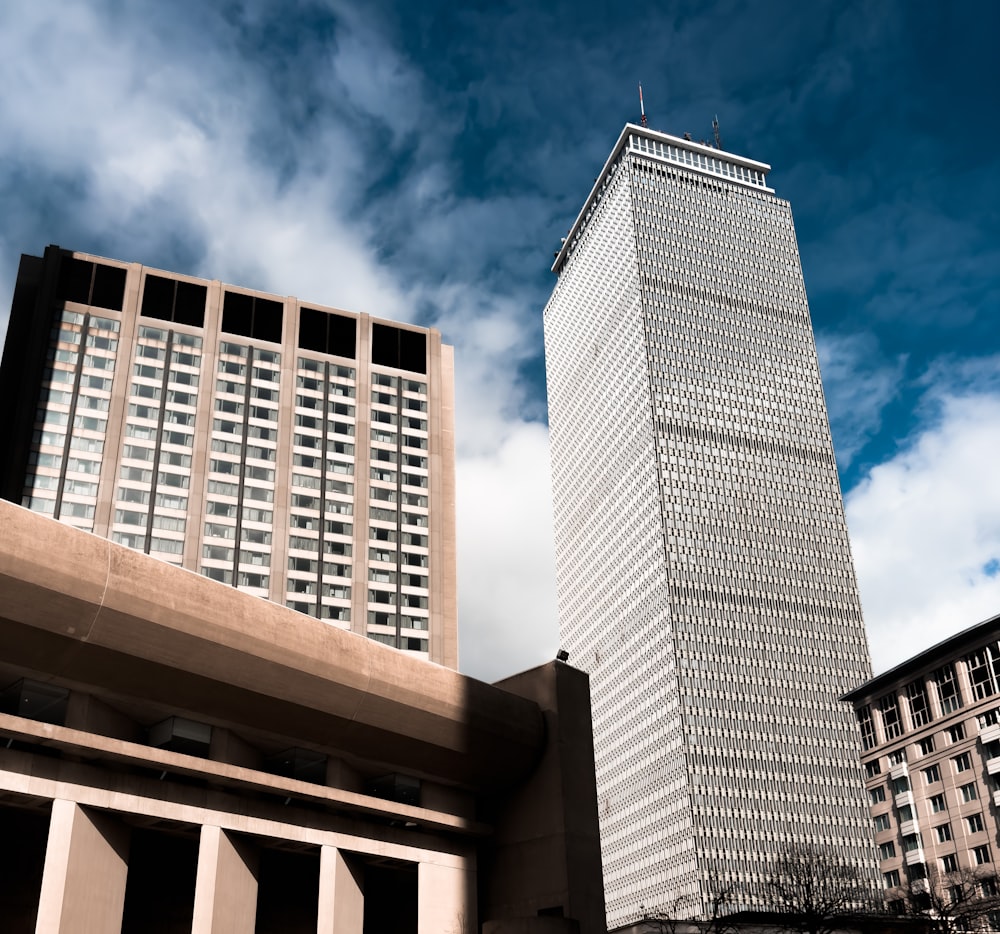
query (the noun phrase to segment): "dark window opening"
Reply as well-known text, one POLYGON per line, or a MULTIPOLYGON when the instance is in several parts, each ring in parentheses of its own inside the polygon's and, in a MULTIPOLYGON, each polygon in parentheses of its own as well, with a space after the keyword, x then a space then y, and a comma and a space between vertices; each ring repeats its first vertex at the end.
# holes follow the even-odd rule
POLYGON ((57 301, 70 301, 118 311, 122 311, 126 278, 126 269, 64 256, 61 261, 56 294, 57 301))
POLYGON ((22 679, 10 685, 0 693, 0 710, 6 713, 38 721, 61 725, 65 724, 69 694, 69 690, 27 679, 22 679))
POLYGON ((292 748, 282 753, 269 757, 266 761, 266 769, 271 773, 320 785, 326 783, 327 756, 302 748, 292 748))
POLYGON ((207 293, 207 286, 148 274, 145 279, 141 309, 141 315, 161 320, 197 327, 203 327, 207 293))
POLYGON ((374 364, 408 370, 415 373, 425 374, 427 370, 426 359, 427 354, 426 332, 412 331, 381 324, 374 323, 372 327, 372 342, 371 359, 374 364))
POLYGON ((357 318, 325 312, 316 309, 301 308, 300 315, 299 348, 354 359, 356 355, 357 318))
POLYGON ((282 327, 283 305, 279 302, 241 293, 226 291, 224 298, 222 325, 222 331, 227 333, 280 344, 282 337, 282 327))
POLYGON ((394 773, 370 780, 366 783, 366 793, 372 796, 401 803, 419 806, 420 802, 420 781, 414 777, 394 773))

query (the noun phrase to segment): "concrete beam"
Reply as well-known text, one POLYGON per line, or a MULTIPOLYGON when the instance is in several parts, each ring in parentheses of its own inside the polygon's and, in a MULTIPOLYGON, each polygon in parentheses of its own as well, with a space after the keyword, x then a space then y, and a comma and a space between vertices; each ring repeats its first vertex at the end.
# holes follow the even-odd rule
POLYGON ((189 711, 236 730, 245 725, 380 762, 391 749, 398 770, 482 788, 509 786, 531 771, 544 744, 544 721, 538 706, 531 701, 220 584, 0 500, 0 608, 0 656, 12 664, 42 670, 64 680, 189 711))

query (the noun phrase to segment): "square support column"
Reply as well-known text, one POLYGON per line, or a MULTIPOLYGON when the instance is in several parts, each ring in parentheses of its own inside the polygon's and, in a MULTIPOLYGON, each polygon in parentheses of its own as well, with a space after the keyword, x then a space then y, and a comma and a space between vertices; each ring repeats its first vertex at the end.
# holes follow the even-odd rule
POLYGON ((66 800, 57 799, 53 801, 35 934, 68 934, 85 931, 89 934, 118 934, 122 922, 128 862, 129 829, 107 815, 66 800))
POLYGON ((257 895, 257 856, 252 847, 217 826, 202 826, 197 870, 192 934, 253 934, 255 926, 257 895))
POLYGON ((322 934, 363 934, 364 920, 363 870, 356 862, 334 847, 322 846, 321 852, 317 933, 322 934))
POLYGON ((478 930, 475 873, 462 868, 421 861, 418 865, 418 934, 470 934, 478 930))

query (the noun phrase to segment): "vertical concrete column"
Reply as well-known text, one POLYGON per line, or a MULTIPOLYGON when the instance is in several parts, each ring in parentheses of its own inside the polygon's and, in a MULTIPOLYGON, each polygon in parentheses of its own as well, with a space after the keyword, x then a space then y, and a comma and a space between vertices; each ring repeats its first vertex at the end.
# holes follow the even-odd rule
POLYGON ((121 928, 126 884, 129 836, 128 829, 107 815, 82 807, 71 801, 57 799, 53 801, 35 934, 69 934, 86 931, 90 934, 118 934, 121 928))
POLYGON ((443 865, 421 861, 418 865, 418 934, 470 934, 478 930, 474 874, 461 867, 443 865))
POLYGON ((257 858, 252 848, 218 827, 202 826, 196 880, 192 934, 253 934, 255 928, 257 893, 257 858))
POLYGON ((321 852, 317 934, 363 934, 364 908, 363 875, 360 867, 335 847, 323 846, 321 852))

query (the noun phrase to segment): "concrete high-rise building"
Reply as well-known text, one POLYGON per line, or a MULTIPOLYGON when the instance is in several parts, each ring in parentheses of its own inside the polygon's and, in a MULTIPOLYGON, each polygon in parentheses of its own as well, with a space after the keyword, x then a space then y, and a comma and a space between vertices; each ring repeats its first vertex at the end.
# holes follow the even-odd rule
POLYGON ((998 831, 1000 827, 1000 616, 995 616, 918 654, 851 691, 846 698, 855 708, 863 749, 866 788, 886 901, 892 907, 915 899, 919 907, 936 908, 955 900, 958 920, 975 929, 988 913, 997 921, 998 831), (990 891, 968 892, 971 882, 988 882, 990 891))
POLYGON ((767 185, 768 165, 635 125, 626 125, 552 265, 559 278, 544 313, 561 639, 573 663, 590 672, 608 921, 621 924, 653 909, 691 916, 704 911, 714 888, 734 886, 742 907, 763 907, 767 876, 788 850, 807 845, 856 868, 875 884, 871 830, 859 784, 859 747, 850 710, 837 699, 871 674, 869 658, 791 210, 767 185))
POLYGON ((452 352, 438 332, 141 266, 49 247, 42 256, 21 259, 0 375, 0 431, 8 452, 0 466, 0 495, 84 530, 452 668, 457 665, 452 352))

